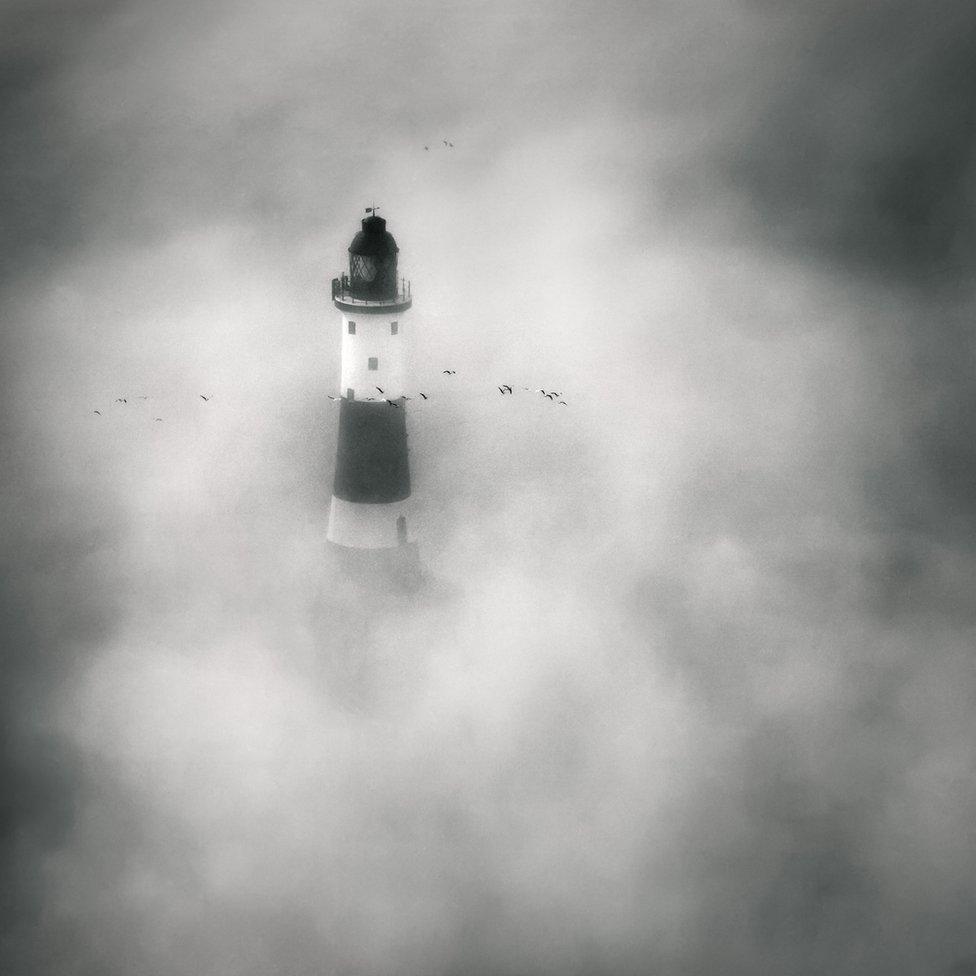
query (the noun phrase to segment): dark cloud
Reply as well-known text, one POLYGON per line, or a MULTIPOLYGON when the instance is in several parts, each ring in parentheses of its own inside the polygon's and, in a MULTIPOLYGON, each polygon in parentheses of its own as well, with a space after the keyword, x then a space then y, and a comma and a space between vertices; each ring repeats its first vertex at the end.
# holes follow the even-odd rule
POLYGON ((821 249, 847 268, 894 277, 904 282, 950 284, 966 273, 973 246, 971 206, 974 166, 973 120, 976 113, 972 10, 964 3, 947 2, 929 6, 903 0, 858 5, 832 4, 798 25, 791 44, 792 62, 780 77, 781 91, 756 110, 755 123, 747 128, 743 151, 733 166, 741 181, 759 197, 772 234, 798 245, 821 249))

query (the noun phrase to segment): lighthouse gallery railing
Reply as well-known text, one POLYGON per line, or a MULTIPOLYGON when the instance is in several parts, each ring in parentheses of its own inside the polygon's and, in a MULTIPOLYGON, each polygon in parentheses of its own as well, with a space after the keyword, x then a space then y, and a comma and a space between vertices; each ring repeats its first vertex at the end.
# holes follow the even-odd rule
POLYGON ((401 278, 398 289, 394 294, 381 297, 362 297, 352 286, 348 275, 344 274, 342 276, 332 279, 332 299, 361 304, 385 304, 405 302, 411 299, 411 282, 401 278))

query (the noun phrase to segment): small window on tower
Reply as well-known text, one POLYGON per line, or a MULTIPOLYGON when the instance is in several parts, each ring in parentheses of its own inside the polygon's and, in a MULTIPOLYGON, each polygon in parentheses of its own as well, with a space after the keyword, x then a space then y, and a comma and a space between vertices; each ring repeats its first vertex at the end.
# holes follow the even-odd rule
POLYGON ((348 321, 348 334, 352 335, 356 335, 356 323, 353 321, 348 321))
POLYGON ((368 370, 374 371, 378 369, 378 357, 368 357, 368 370))
POLYGON ((391 335, 398 335, 398 322, 394 320, 391 324, 391 335))

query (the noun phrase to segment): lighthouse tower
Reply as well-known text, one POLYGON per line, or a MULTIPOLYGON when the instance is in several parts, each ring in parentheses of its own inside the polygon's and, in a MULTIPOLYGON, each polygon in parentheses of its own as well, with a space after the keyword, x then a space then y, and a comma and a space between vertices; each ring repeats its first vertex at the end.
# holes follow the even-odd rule
POLYGON ((349 270, 332 281, 332 299, 341 316, 341 364, 339 433, 328 532, 329 541, 360 562, 372 565, 390 559, 401 566, 416 557, 408 508, 411 491, 406 423, 408 312, 412 305, 409 284, 398 278, 398 247, 384 220, 371 208, 349 247, 349 270))

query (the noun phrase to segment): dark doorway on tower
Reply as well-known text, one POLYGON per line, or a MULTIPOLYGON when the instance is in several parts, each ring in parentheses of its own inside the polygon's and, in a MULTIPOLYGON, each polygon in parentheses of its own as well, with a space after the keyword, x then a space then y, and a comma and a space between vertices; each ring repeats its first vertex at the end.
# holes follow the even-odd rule
POLYGON ((404 545, 407 543, 407 535, 406 520, 405 516, 399 516, 397 520, 397 529, 398 545, 404 545))

